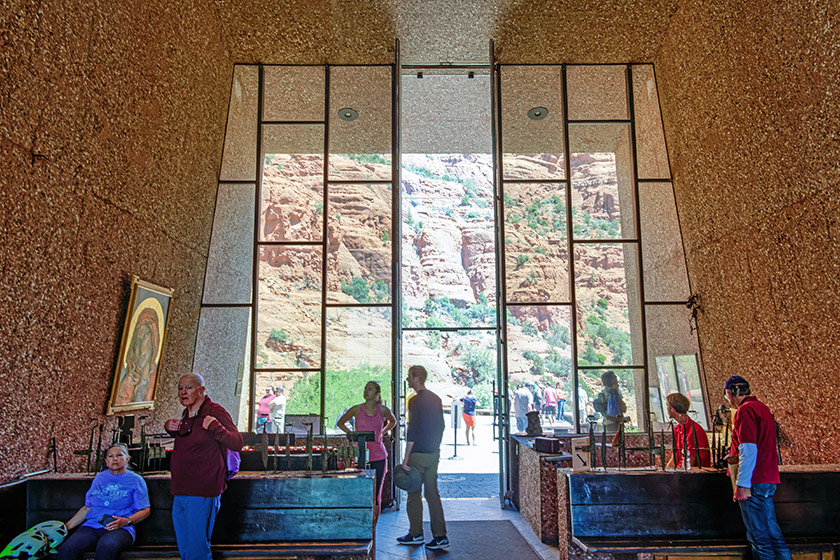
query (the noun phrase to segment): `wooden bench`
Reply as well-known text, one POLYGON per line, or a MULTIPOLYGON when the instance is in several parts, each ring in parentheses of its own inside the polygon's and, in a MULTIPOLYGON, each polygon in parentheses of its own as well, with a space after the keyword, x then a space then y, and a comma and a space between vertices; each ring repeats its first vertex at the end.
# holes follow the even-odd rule
MULTIPOLYGON (((238 560, 291 559, 308 558, 321 558, 351 560, 361 560, 373 557, 372 541, 322 542, 312 542, 278 543, 260 545, 212 545, 212 554, 214 559, 225 558, 234 558, 238 560)), ((133 548, 121 554, 121 560, 181 560, 176 546, 149 545, 132 547, 133 548)), ((84 555, 85 559, 95 559, 95 554, 91 552, 84 555)))
MULTIPOLYGON (((231 481, 222 498, 222 505, 216 520, 212 539, 214 556, 246 560, 250 558, 372 558, 373 544, 373 471, 360 473, 316 475, 273 476, 262 473, 241 473, 231 481)), ((8 535, 7 541, 21 530, 48 519, 67 520, 84 502, 84 497, 93 477, 82 475, 44 475, 24 481, 25 492, 18 486, 9 488, 7 494, 18 503, 10 508, 22 521, 14 522, 15 532, 8 535)), ((168 475, 151 475, 146 477, 152 511, 149 517, 138 525, 135 546, 122 558, 179 558, 171 519, 172 497, 169 492, 170 482, 168 475)))
MULTIPOLYGON (((618 560, 637 558, 642 553, 657 559, 699 557, 741 557, 748 547, 738 505, 731 500, 732 489, 728 478, 723 473, 693 471, 688 473, 624 471, 620 472, 568 474, 572 542, 587 553, 608 553, 618 560)), ((836 558, 840 539, 840 472, 785 472, 775 498, 777 518, 788 543, 796 556, 819 559, 836 558)))

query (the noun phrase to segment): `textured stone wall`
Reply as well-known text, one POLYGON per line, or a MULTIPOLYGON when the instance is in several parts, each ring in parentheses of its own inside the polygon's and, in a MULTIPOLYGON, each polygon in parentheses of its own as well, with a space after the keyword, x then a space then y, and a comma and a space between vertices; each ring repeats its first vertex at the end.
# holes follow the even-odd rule
POLYGON ((840 399, 840 358, 837 309, 840 304, 840 103, 840 16, 835 2, 758 3, 684 1, 672 20, 655 63, 692 289, 702 297, 703 312, 699 316, 700 339, 712 405, 722 403, 722 384, 729 375, 740 374, 750 379, 755 395, 768 403, 794 446, 781 449, 786 463, 831 463, 840 455, 840 435, 835 410, 840 399))
MULTIPOLYGON (((0 440, 0 481, 44 467, 49 438, 57 437, 59 470, 84 468, 84 458, 71 453, 88 445, 90 419, 114 421, 103 416, 111 387, 132 275, 175 290, 162 362, 157 406, 150 423, 153 431, 178 410, 173 388, 179 375, 190 370, 214 202, 232 68, 219 32, 220 20, 212 4, 157 1, 71 0, 50 2, 10 1, 0 7, 0 258, 0 440)), ((102 441, 112 437, 108 427, 102 441)))

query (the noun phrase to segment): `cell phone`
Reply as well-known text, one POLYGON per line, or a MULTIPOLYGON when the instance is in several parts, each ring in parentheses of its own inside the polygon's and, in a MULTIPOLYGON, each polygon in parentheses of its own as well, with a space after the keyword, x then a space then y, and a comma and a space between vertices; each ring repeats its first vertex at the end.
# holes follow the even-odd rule
POLYGON ((115 518, 109 515, 105 514, 104 515, 100 517, 99 522, 102 526, 106 526, 110 524, 112 522, 116 520, 115 518))

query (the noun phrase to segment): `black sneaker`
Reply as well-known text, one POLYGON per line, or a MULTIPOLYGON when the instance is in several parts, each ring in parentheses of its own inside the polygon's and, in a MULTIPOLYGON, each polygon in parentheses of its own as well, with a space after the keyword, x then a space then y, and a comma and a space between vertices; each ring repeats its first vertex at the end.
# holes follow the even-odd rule
POLYGON ((409 532, 403 536, 396 539, 399 544, 404 545, 421 545, 425 542, 422 534, 418 536, 412 536, 409 532))
POLYGON ((444 549, 449 548, 450 544, 448 539, 445 535, 441 537, 435 537, 425 545, 427 549, 433 550, 444 549))

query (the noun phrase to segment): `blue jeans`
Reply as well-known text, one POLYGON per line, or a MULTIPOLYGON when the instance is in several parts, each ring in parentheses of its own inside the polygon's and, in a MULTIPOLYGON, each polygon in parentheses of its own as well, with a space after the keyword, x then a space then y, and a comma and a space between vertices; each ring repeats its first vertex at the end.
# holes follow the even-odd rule
POLYGON ((792 556, 782 534, 776 519, 773 497, 775 493, 777 485, 769 483, 752 484, 751 497, 746 500, 738 502, 743 520, 747 530, 747 539, 751 545, 754 560, 791 560, 792 556))
POLYGON ((108 531, 104 528, 96 529, 82 525, 61 545, 58 551, 58 560, 80 560, 86 552, 95 550, 95 560, 114 560, 119 558, 121 552, 130 548, 134 542, 131 533, 121 528, 113 531, 108 531))
POLYGON ((527 417, 516 417, 516 420, 517 432, 524 432, 526 429, 528 424, 527 417))
POLYGON ((562 399, 558 401, 557 410, 557 419, 559 420, 563 420, 565 415, 564 413, 565 403, 565 399, 562 399))
POLYGON ((181 560, 212 560, 210 542, 216 515, 220 506, 220 496, 212 497, 189 496, 175 495, 173 501, 172 518, 181 560))

